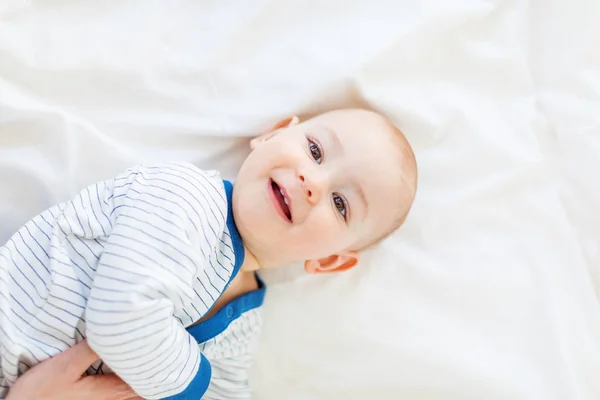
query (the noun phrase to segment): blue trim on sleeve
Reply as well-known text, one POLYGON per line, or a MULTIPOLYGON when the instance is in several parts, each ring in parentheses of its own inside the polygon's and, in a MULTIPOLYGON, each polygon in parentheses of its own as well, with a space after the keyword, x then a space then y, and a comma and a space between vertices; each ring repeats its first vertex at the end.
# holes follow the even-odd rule
POLYGON ((202 353, 200 355, 201 359, 197 373, 193 379, 184 391, 176 395, 168 397, 162 400, 197 400, 202 398, 202 397, 208 389, 212 374, 212 368, 209 362, 202 353))
POLYGON ((221 309, 213 316, 207 320, 201 323, 188 328, 187 331, 195 338, 198 343, 203 343, 225 331, 231 323, 238 318, 245 312, 261 306, 264 300, 266 289, 264 284, 257 275, 255 275, 259 286, 258 289, 247 293, 235 299, 221 309))

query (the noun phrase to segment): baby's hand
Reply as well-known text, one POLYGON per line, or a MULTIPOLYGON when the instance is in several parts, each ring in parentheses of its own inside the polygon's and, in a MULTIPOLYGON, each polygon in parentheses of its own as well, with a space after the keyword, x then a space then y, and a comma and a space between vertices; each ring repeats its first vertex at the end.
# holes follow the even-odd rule
POLYGON ((91 364, 100 359, 84 341, 58 355, 39 364, 19 378, 15 384, 10 390, 6 400, 85 400, 138 400, 143 398, 137 396, 133 390, 119 378, 113 374, 82 377, 91 364))

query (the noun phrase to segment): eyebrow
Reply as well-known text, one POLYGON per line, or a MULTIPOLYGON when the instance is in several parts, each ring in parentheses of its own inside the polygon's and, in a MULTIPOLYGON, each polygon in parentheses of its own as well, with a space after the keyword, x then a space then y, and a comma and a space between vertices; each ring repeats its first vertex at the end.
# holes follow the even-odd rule
POLYGON ((320 125, 321 128, 327 132, 337 148, 341 149, 342 155, 345 151, 345 149, 343 144, 340 139, 338 134, 332 129, 331 128, 324 125, 320 125))
POLYGON ((354 182, 355 187, 356 186, 358 194, 362 201, 365 209, 365 216, 366 216, 368 209, 368 204, 366 196, 363 190, 361 185, 357 182, 354 182))

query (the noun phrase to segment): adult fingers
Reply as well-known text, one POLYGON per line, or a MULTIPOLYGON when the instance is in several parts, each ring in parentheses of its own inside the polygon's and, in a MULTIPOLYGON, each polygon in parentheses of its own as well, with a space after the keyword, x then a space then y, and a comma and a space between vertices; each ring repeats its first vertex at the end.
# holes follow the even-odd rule
POLYGON ((79 379, 82 375, 95 361, 99 360, 99 356, 88 346, 87 341, 84 340, 54 357, 50 360, 56 360, 56 368, 64 368, 60 370, 72 381, 79 379))
POLYGON ((95 400, 121 400, 140 399, 134 391, 123 381, 116 374, 107 374, 105 375, 98 375, 85 377, 76 383, 73 392, 77 393, 78 399, 95 400))

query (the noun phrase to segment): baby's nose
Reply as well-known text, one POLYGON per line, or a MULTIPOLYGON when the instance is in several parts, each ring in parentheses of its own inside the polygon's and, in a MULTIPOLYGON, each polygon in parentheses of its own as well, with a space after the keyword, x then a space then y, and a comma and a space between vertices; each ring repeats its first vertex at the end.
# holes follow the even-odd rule
POLYGON ((298 178, 301 182, 303 188, 310 203, 315 204, 319 202, 323 192, 325 191, 326 184, 326 180, 321 176, 322 174, 315 173, 311 174, 307 173, 299 173, 298 178))

